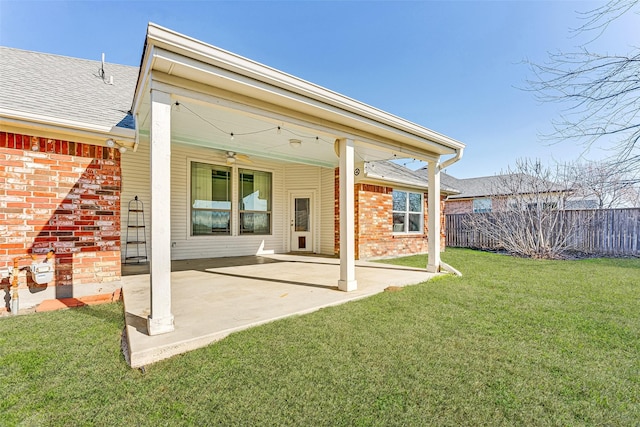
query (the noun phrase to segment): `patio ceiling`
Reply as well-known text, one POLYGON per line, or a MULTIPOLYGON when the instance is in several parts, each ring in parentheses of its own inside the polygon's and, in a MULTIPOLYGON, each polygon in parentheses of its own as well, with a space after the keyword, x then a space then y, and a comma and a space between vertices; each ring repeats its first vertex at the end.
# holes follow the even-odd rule
MULTIPOLYGON (((173 105, 172 110, 171 130, 173 142, 208 148, 216 150, 211 159, 224 159, 226 151, 231 151, 238 154, 248 155, 252 159, 259 158, 329 167, 338 166, 338 160, 334 148, 334 142, 339 135, 293 124, 284 120, 279 120, 229 108, 212 105, 207 105, 185 97, 177 97, 176 102, 180 105, 173 105), (290 145, 291 139, 301 141, 301 145, 297 147, 290 145)), ((364 161, 394 158, 389 152, 360 146, 356 151, 358 160, 364 161)), ((142 110, 144 117, 139 124, 141 135, 148 135, 149 121, 147 106, 143 105, 142 110)))

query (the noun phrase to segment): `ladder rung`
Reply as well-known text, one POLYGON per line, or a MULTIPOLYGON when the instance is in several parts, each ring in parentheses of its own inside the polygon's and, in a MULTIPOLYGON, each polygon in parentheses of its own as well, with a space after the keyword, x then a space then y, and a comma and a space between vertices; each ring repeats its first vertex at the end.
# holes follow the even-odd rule
POLYGON ((128 225, 129 228, 142 228, 146 227, 144 225, 140 226, 132 225, 128 225))
POLYGON ((129 212, 143 212, 143 210, 133 209, 129 209, 129 212))
POLYGON ((147 242, 145 241, 128 241, 125 243, 130 244, 142 244, 147 242))
POLYGON ((126 257, 125 260, 130 260, 141 259, 145 259, 148 257, 144 256, 129 256, 131 257, 126 257))

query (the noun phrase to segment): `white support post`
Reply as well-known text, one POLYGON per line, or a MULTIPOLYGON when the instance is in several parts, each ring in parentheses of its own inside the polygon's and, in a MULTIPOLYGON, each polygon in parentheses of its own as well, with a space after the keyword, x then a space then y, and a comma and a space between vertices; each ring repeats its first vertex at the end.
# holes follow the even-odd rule
POLYGON ((353 139, 339 139, 339 153, 340 157, 339 166, 339 190, 340 204, 339 208, 340 230, 340 278, 338 284, 339 290, 346 291, 352 291, 357 289, 357 282, 355 276, 355 227, 354 164, 355 148, 353 139))
POLYGON ((156 335, 174 331, 174 317, 171 311, 171 260, 170 207, 171 131, 171 98, 169 93, 151 90, 150 169, 151 195, 151 248, 150 269, 151 299, 150 314, 147 320, 148 335, 156 335))
POLYGON ((441 247, 440 242, 441 226, 440 228, 441 215, 440 192, 440 171, 438 162, 432 161, 428 161, 428 171, 428 258, 427 271, 434 273, 439 272, 441 263, 440 254, 441 247))

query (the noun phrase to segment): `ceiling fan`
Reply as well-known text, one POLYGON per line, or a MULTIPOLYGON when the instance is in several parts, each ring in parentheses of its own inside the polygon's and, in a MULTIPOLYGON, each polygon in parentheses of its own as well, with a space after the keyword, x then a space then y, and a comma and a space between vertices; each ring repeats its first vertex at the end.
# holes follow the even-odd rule
POLYGON ((247 155, 239 154, 235 152, 231 151, 227 151, 226 154, 226 164, 229 165, 236 163, 236 161, 240 161, 246 163, 253 163, 247 155))

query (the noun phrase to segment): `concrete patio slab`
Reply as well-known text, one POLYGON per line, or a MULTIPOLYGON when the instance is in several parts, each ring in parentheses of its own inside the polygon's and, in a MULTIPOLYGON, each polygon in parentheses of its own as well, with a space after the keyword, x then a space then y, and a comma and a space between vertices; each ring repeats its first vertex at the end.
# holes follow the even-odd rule
MULTIPOLYGON (((149 274, 138 274, 123 277, 123 293, 130 365, 135 368, 208 345, 234 332, 286 317, 312 312, 320 309, 373 295, 382 291, 389 286, 403 286, 423 282, 435 276, 425 270, 368 262, 356 262, 357 291, 345 292, 337 290, 339 259, 311 256, 285 255, 263 256, 223 258, 172 262, 172 309, 175 321, 175 332, 150 337, 147 333, 147 317, 150 312, 150 295, 149 274)), ((135 267, 139 273, 144 266, 135 267)))

